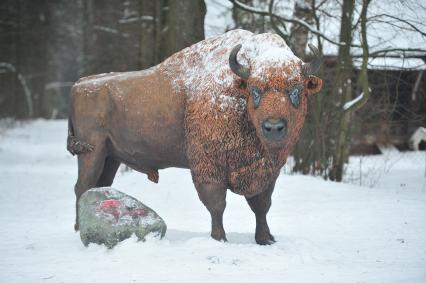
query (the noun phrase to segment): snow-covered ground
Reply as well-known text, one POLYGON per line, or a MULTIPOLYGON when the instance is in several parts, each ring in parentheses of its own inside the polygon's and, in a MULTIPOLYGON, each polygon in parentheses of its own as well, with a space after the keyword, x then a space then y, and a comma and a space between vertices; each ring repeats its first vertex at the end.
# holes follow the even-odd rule
POLYGON ((353 158, 348 169, 348 180, 365 186, 329 182, 313 177, 294 175, 282 175, 278 180, 269 217, 270 227, 278 242, 271 246, 257 246, 254 241, 254 216, 242 197, 229 193, 224 220, 229 242, 217 242, 209 238, 210 220, 207 211, 198 199, 188 170, 172 169, 160 171, 160 183, 156 185, 147 181, 146 176, 135 172, 119 172, 114 187, 136 197, 157 211, 169 225, 164 240, 151 238, 144 242, 137 242, 135 238, 124 241, 111 250, 95 245, 85 248, 80 241, 78 233, 73 232, 74 210, 74 185, 77 169, 76 159, 65 151, 66 122, 37 120, 0 132, 0 282, 247 282, 426 282, 426 198, 425 153, 405 153, 391 152, 384 156, 353 158))

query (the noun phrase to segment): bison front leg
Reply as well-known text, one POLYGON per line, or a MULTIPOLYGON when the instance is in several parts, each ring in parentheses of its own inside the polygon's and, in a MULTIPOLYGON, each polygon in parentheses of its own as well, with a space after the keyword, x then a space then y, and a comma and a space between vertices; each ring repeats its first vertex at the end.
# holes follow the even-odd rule
POLYGON ((275 181, 274 181, 267 190, 255 196, 246 199, 250 207, 255 214, 256 218, 256 226, 255 239, 258 244, 263 245, 269 245, 275 242, 274 238, 270 232, 266 217, 271 205, 271 199, 272 193, 274 189, 275 181))
POLYGON ((211 215, 211 222, 212 226, 211 231, 211 237, 216 240, 221 241, 227 241, 225 233, 223 226, 223 215, 226 205, 226 186, 219 184, 212 184, 204 184, 196 185, 197 192, 200 199, 209 211, 211 215))

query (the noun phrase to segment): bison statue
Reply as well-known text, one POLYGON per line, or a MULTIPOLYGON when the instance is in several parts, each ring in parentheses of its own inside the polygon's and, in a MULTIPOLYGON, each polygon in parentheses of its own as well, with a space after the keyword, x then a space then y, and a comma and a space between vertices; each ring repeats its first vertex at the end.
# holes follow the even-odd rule
POLYGON ((235 30, 204 40, 180 51, 154 67, 141 71, 101 74, 82 78, 72 86, 67 149, 78 156, 78 179, 75 185, 76 204, 83 193, 94 187, 110 186, 121 163, 147 175, 150 181, 159 182, 158 170, 170 167, 189 168, 199 197, 210 213, 212 226, 211 235, 216 240, 226 240, 222 219, 226 204, 225 198, 228 189, 245 197, 256 218, 255 240, 259 244, 270 244, 275 241, 268 227, 266 216, 271 205, 271 196, 279 173, 300 134, 307 111, 308 97, 320 91, 323 81, 312 75, 319 70, 322 59, 316 48, 310 45, 315 57, 311 62, 305 63, 294 55, 283 39, 273 33, 256 34, 244 30, 235 30))

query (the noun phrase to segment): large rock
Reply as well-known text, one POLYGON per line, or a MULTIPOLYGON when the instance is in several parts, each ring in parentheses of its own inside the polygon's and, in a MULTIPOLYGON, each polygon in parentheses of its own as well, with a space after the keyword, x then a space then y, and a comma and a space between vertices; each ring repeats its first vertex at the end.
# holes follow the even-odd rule
POLYGON ((162 238, 165 234, 167 228, 165 223, 161 217, 154 211, 136 199, 128 195, 109 187, 97 188, 89 190, 80 197, 79 204, 79 220, 80 236, 83 243, 86 247, 89 243, 105 244, 108 248, 112 248, 119 242, 130 237, 134 233, 140 240, 144 240, 146 235, 151 233, 162 238))

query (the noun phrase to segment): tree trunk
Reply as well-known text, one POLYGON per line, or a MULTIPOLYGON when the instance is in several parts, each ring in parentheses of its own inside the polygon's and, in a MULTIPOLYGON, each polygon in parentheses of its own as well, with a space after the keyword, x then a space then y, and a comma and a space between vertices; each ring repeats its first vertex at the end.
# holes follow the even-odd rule
MULTIPOLYGON (((295 164, 292 171, 300 172, 304 174, 315 174, 322 169, 318 165, 318 161, 320 158, 322 137, 321 136, 321 123, 320 119, 321 111, 321 103, 318 103, 318 99, 322 94, 318 94, 313 98, 309 98, 309 112, 300 138, 294 149, 293 154, 295 164)), ((306 28, 297 24, 292 24, 290 31, 290 36, 289 43, 292 49, 297 56, 307 61, 311 59, 306 56, 305 52, 308 40, 309 32, 306 28)), ((303 20, 311 24, 314 22, 315 16, 314 6, 315 2, 314 0, 305 0, 303 1, 296 1, 294 6, 293 17, 303 20)), ((318 46, 321 52, 321 46, 318 46)))
POLYGON ((49 14, 47 60, 48 65, 47 72, 47 81, 44 87, 44 95, 43 112, 45 117, 50 118, 66 118, 68 112, 69 94, 72 84, 81 76, 81 63, 83 48, 83 41, 81 35, 83 20, 82 14, 83 4, 81 0, 77 1, 58 0, 49 3, 49 14))
POLYGON ((195 43, 204 39, 204 19, 206 12, 206 6, 204 1, 196 0, 181 0, 179 1, 169 0, 166 18, 166 23, 162 30, 166 30, 165 35, 165 39, 163 43, 163 48, 162 59, 166 58, 178 51, 195 43))
POLYGON ((341 25, 340 34, 340 42, 345 44, 339 46, 338 55, 338 70, 333 91, 332 98, 340 102, 337 106, 342 114, 340 116, 336 136, 336 142, 333 156, 332 167, 329 176, 331 180, 342 181, 344 165, 348 159, 350 142, 349 137, 349 126, 350 114, 342 109, 343 105, 347 102, 352 99, 352 82, 351 77, 353 69, 352 60, 350 53, 350 46, 352 43, 352 20, 354 8, 354 0, 344 0, 342 7, 341 25))
POLYGON ((145 69, 150 67, 154 65, 159 62, 161 57, 159 51, 159 45, 160 41, 157 40, 157 34, 161 33, 161 28, 160 28, 162 20, 161 8, 164 1, 141 0, 139 6, 140 16, 140 20, 135 23, 141 26, 139 42, 140 42, 139 53, 140 51, 139 61, 139 69, 145 69))
MULTIPOLYGON (((307 44, 309 32, 307 28, 302 26, 298 24, 293 24, 290 30, 291 34, 290 41, 289 43, 292 49, 296 56, 300 58, 305 58, 305 52, 307 44)), ((304 0, 302 1, 295 1, 293 17, 298 19, 303 20, 311 25, 313 22, 313 12, 312 10, 313 0, 304 0)))
POLYGON ((89 74, 114 71, 124 71, 142 69, 155 65, 172 54, 194 43, 204 39, 204 20, 206 9, 204 1, 196 0, 183 0, 179 1, 161 0, 157 1, 143 0, 135 0, 125 1, 121 0, 101 1, 86 0, 85 5, 85 47, 85 74, 89 74))
MULTIPOLYGON (((249 12, 243 10, 234 5, 232 9, 232 16, 235 23, 235 28, 239 28, 248 30, 254 33, 261 33, 273 31, 271 26, 269 17, 267 17, 249 12)), ((268 8, 269 0, 240 0, 241 3, 266 11, 268 8)))

